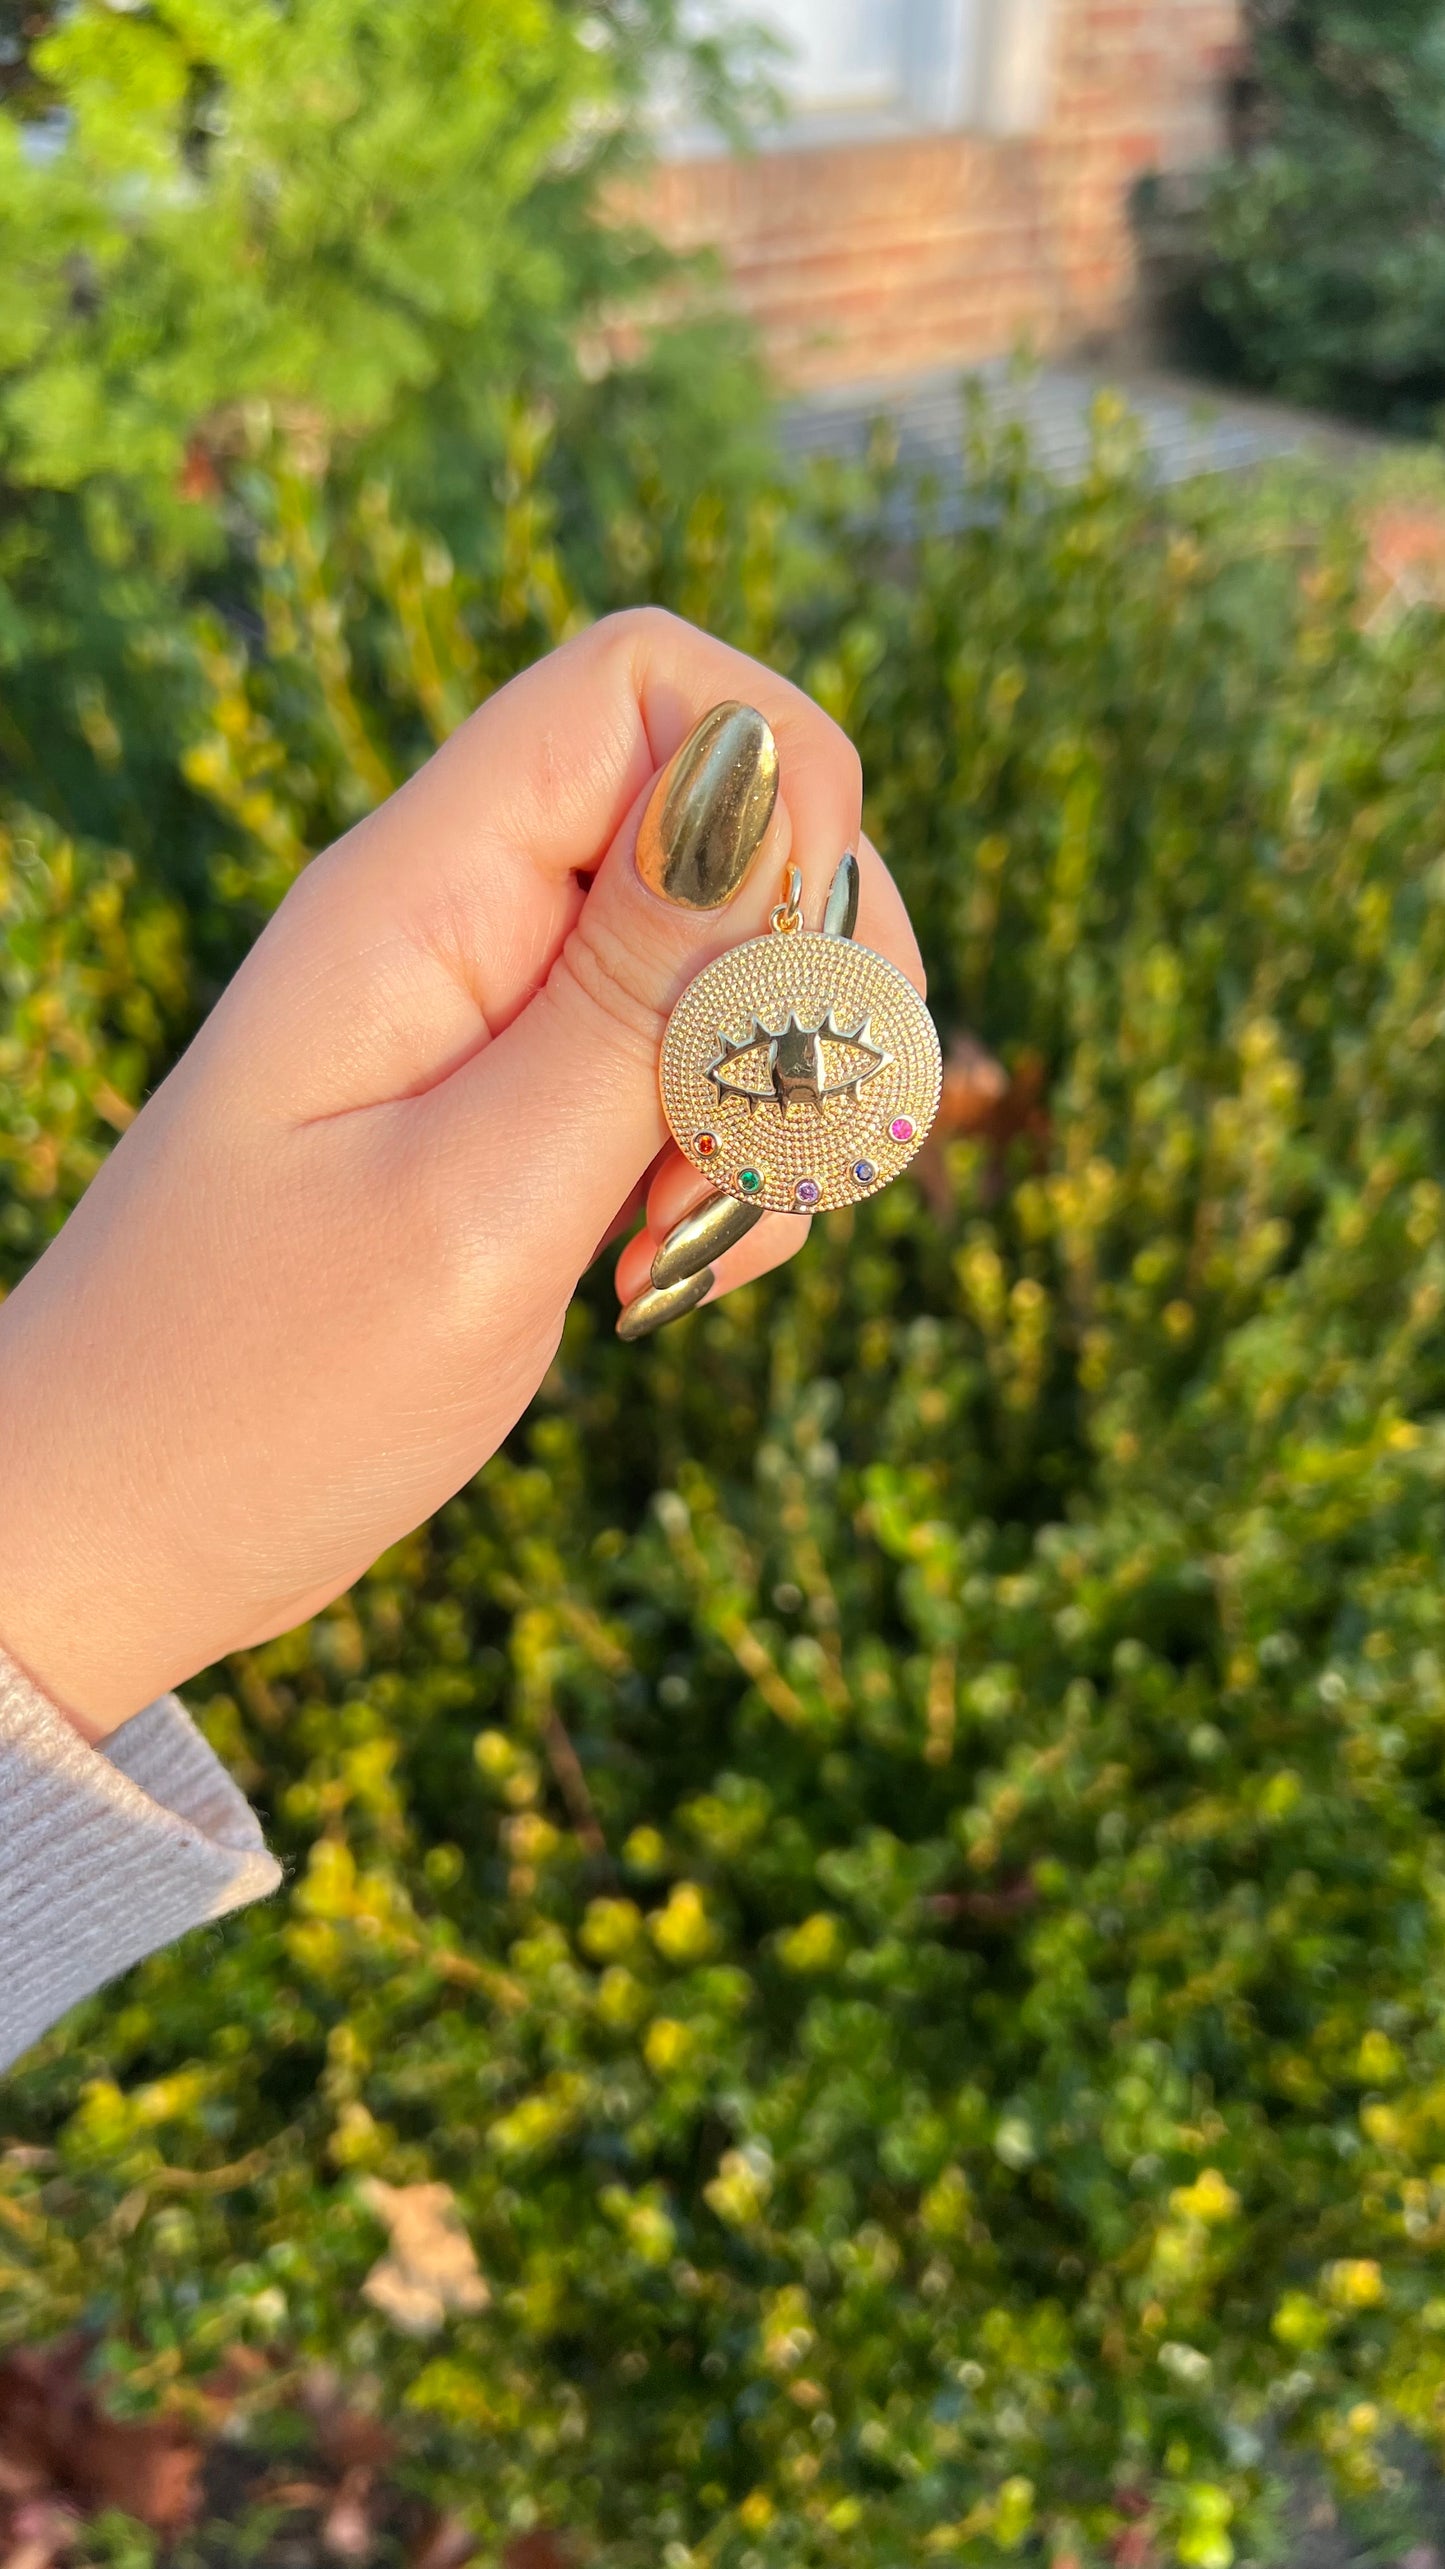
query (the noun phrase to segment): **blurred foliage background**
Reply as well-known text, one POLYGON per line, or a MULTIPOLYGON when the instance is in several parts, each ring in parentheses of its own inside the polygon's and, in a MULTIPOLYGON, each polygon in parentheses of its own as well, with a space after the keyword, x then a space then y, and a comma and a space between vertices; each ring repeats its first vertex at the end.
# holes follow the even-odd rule
MULTIPOLYGON (((86 1, 10 51, 0 123, 0 235, 33 286, 3 326, 0 1256, 12 1282, 36 1254, 308 855, 376 801, 489 689, 620 597, 658 598, 797 676, 859 740, 874 831, 912 901, 956 1066, 965 1029, 1003 1069, 979 1114, 962 1071, 918 1181, 823 1226, 803 1261, 637 1352, 612 1340, 607 1279, 589 1281, 535 1410, 481 1480, 314 1624, 197 1682, 191 1700, 291 1867, 287 1894, 146 1965, 50 2036, 6 2082, 0 2162, 0 2331, 11 2350, 79 2336, 112 2413, 226 2428, 260 2475, 179 2543, 183 2559, 282 2558, 299 2400, 383 2421, 394 2482, 439 2525, 518 2569, 891 2569, 899 2560, 1211 2569, 1278 2556, 1285 2472, 1326 2473, 1378 2547, 1410 2538, 1410 2457, 1437 2448, 1445 2415, 1445 1199, 1439 1179, 1445 1088, 1445 624, 1380 588, 1354 496, 1311 483, 1153 492, 1126 417, 1106 403, 1088 476, 1060 490, 979 418, 962 512, 901 494, 889 455, 787 484, 756 447, 748 355, 687 282, 598 220, 637 131, 639 47, 676 38, 659 12, 299 0, 269 51, 270 12, 193 0, 115 16, 86 1), (424 241, 368 157, 426 147, 469 193, 424 241), (376 230, 330 216, 333 169, 355 142, 376 230), (455 135, 400 95, 474 67, 455 135)), ((55 2535, 50 2554, 138 2562, 195 2510, 136 2504, 55 2535)), ((404 2536, 372 2521, 332 2513, 331 2558, 392 2558, 404 2536)))
POLYGON ((1445 394, 1445 219, 1445 13, 1429 0, 1244 0, 1245 49, 1235 86, 1232 151, 1189 181, 1146 182, 1141 195, 1142 236, 1167 282, 1172 331, 1187 359, 1294 400, 1423 436, 1438 433, 1445 394))
POLYGON ((194 894, 208 865, 209 827, 177 784, 177 757, 195 722, 191 661, 177 646, 177 614, 212 598, 233 631, 257 637, 256 573, 269 504, 249 476, 280 449, 353 500, 376 475, 472 575, 501 579, 499 490, 512 466, 519 412, 546 420, 544 506, 592 596, 637 597, 676 572, 683 525, 704 486, 720 506, 754 482, 767 454, 762 374, 699 263, 671 256, 625 217, 625 188, 643 146, 646 84, 668 78, 726 126, 759 94, 749 59, 680 36, 674 0, 410 0, 163 0, 141 7, 2 0, 0 36, 0 659, 6 768, 65 797, 66 819, 160 861, 194 894))

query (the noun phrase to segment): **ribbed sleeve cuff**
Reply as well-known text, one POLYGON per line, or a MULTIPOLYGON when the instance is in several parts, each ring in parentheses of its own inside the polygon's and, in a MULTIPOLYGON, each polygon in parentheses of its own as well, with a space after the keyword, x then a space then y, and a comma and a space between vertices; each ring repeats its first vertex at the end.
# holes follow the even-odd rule
POLYGON ((280 1867, 265 1850, 258 1821, 175 1696, 160 1698, 95 1747, 85 1742, 41 1691, 0 1652, 0 2067, 13 2059, 75 2002, 180 1934, 277 1888, 280 1867))

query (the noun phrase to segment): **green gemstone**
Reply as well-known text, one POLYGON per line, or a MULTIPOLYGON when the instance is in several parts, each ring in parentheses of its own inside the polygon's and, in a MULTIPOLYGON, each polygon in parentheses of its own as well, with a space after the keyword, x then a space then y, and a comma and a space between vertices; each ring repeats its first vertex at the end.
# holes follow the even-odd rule
POLYGON ((761 1174, 756 1169, 746 1168, 739 1172, 739 1184, 746 1193, 753 1193, 760 1189, 763 1182, 761 1174))

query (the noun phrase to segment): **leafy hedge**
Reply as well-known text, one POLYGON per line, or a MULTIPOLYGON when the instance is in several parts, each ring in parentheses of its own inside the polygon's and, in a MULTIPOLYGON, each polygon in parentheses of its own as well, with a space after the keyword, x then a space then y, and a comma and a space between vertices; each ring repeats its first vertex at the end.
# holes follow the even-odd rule
POLYGON ((648 86, 663 75, 727 122, 755 95, 747 53, 685 33, 677 0, 154 0, 141 8, 99 0, 7 0, 0 17, 0 427, 0 778, 93 837, 118 837, 195 892, 208 844, 175 772, 191 670, 175 647, 177 613, 203 594, 253 632, 255 529, 245 496, 246 465, 286 441, 351 496, 380 474, 472 572, 505 576, 490 545, 520 417, 548 417, 547 497, 596 596, 614 564, 596 531, 644 517, 647 538, 627 566, 625 595, 636 595, 654 553, 673 563, 694 495, 752 487, 768 435, 761 372, 743 333, 719 306, 707 261, 670 253, 644 227, 633 186, 645 157, 648 86))
MULTIPOLYGON (((1112 413, 1083 486, 1050 488, 1008 440, 978 450, 970 522, 898 558, 888 485, 692 519, 678 602, 800 676, 859 738, 877 833, 913 900, 945 1029, 969 1024, 1009 1067, 1016 1109, 863 1212, 832 1217, 795 1267, 634 1352, 612 1340, 605 1282, 586 1289, 534 1412, 478 1483, 315 1623, 196 1684, 192 1699, 290 1861, 288 1893, 142 1968, 43 2042, 7 2085, 0 2177, 0 2325, 11 2343, 89 2326, 121 2407, 179 2398, 239 2342, 274 2351, 255 2434, 294 2361, 332 2361, 401 2421, 414 2482, 463 2509, 490 2556, 528 2523, 571 2529, 606 2569, 1170 2558, 1212 2569, 1266 2545, 1281 2451, 1308 2442, 1356 2497, 1389 2498, 1396 2426, 1434 2440, 1445 2403, 1445 1193, 1445 627, 1433 612, 1364 630, 1347 520, 1246 522, 1217 491, 1158 506, 1112 413), (455 2190, 491 2299, 411 2338, 360 2290, 384 2245, 368 2177, 455 2190)), ((484 689, 584 613, 529 492, 520 455, 502 530, 505 579, 473 587, 374 493, 338 517, 304 480, 252 488, 268 517, 264 652, 202 629, 189 782, 216 810, 205 939, 240 945, 300 862, 484 689)), ((182 1019, 187 922, 168 893, 19 813, 4 845, 2 1232, 12 1264, 35 1249, 182 1019)))
POLYGON ((1173 271, 1175 319, 1188 351, 1287 398, 1354 414, 1420 435, 1438 430, 1445 385, 1440 339, 1445 318, 1445 11, 1433 0, 1246 0, 1247 66, 1237 85, 1236 148, 1169 217, 1178 188, 1156 181, 1144 194, 1144 234, 1173 271))

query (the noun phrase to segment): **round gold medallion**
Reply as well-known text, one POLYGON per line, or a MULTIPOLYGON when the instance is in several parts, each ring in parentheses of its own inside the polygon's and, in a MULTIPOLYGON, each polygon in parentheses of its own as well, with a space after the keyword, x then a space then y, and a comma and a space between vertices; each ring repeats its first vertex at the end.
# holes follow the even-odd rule
POLYGON ((773 930, 719 956, 683 991, 665 1033, 660 1068, 662 1103, 680 1150, 717 1189, 763 1210, 808 1214, 856 1202, 881 1190, 915 1157, 937 1114, 941 1083, 941 1052, 932 1020, 913 986, 895 966, 848 936, 781 928, 788 913, 780 912, 773 930))

